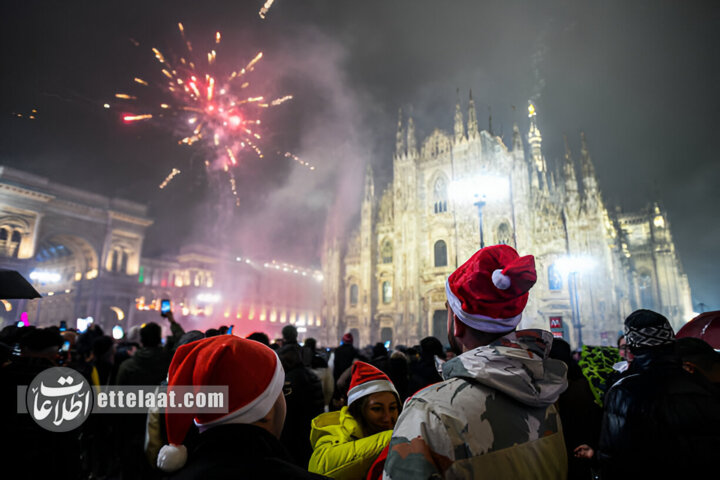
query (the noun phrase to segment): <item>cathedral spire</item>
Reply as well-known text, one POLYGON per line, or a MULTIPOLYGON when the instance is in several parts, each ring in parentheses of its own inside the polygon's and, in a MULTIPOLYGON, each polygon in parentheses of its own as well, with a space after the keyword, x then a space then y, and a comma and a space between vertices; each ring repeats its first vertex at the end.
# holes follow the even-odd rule
POLYGON ((488 106, 488 133, 492 136, 493 136, 492 121, 492 115, 491 108, 492 107, 488 106))
POLYGON ((530 120, 530 127, 528 135, 528 141, 530 145, 533 162, 534 166, 541 172, 546 171, 546 167, 545 160, 542 154, 542 137, 537 126, 536 117, 536 112, 534 104, 530 101, 528 107, 528 116, 530 120))
POLYGON ((565 146, 565 154, 563 164, 563 174, 565 182, 565 189, 567 193, 576 193, 578 189, 577 184, 578 186, 575 171, 574 163, 572 159, 570 148, 568 143, 567 136, 563 135, 565 146))
POLYGON ((597 182, 594 168, 587 146, 587 144, 584 132, 581 132, 581 160, 583 183, 585 190, 589 192, 597 191, 597 182))
POLYGON ((472 91, 470 90, 469 98, 468 115, 468 138, 471 139, 476 138, 479 134, 476 114, 474 101, 472 95, 472 91))
POLYGON ((454 126, 455 142, 458 143, 464 138, 464 125, 462 113, 460 104, 459 95, 459 87, 456 92, 456 105, 454 121, 454 126))
POLYGON ((417 155, 417 147, 416 142, 414 121, 411 115, 408 119, 407 132, 407 151, 408 155, 412 157, 417 155))
POLYGON ((375 195, 374 194, 374 178, 372 166, 368 164, 366 169, 365 178, 365 183, 364 202, 368 202, 373 203, 375 195))
POLYGON ((523 147, 521 135, 518 125, 515 122, 513 126, 512 149, 513 152, 523 152, 523 147))
POLYGON ((539 181, 537 169, 533 166, 531 164, 530 169, 530 183, 533 191, 534 190, 539 190, 539 181))
POLYGON ((402 108, 399 108, 398 119, 397 131, 396 136, 396 156, 400 156, 405 154, 405 134, 404 129, 402 125, 402 108))

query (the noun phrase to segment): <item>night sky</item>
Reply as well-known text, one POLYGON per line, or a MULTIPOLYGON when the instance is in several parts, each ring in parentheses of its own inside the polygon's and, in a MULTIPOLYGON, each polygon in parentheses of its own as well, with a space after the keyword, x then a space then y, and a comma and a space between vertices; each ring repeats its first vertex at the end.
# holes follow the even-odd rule
POLYGON ((226 246, 236 253, 318 267, 326 217, 337 227, 348 228, 356 221, 365 165, 372 165, 381 188, 391 172, 398 109, 413 113, 419 141, 437 127, 451 132, 458 88, 464 110, 471 89, 482 129, 489 126, 509 144, 514 121, 527 134, 527 101, 535 101, 545 156, 552 165, 563 157, 565 134, 577 159, 584 131, 606 202, 632 212, 656 200, 667 210, 676 245, 691 286, 696 310, 720 309, 720 188, 720 169, 714 141, 718 133, 720 69, 720 8, 716 1, 468 1, 384 0, 329 1, 276 0, 264 21, 257 14, 265 0, 219 1, 66 1, 4 0, 0 7, 1 63, 0 129, 0 164, 39 174, 57 182, 146 204, 155 223, 148 232, 144 255, 171 253, 187 241, 226 246), (177 145, 179 125, 157 120, 124 125, 114 93, 136 91, 141 104, 162 93, 156 88, 138 89, 134 76, 156 85, 164 80, 150 48, 157 47, 169 58, 186 52, 176 23, 180 22, 199 53, 211 49, 216 30, 223 34, 217 57, 218 68, 237 69, 262 51, 265 57, 248 77, 252 89, 273 98, 291 93, 295 99, 265 112, 262 127, 264 159, 245 154, 235 172, 241 205, 234 208, 227 175, 205 171, 206 149, 177 145), (289 151, 317 167, 312 171, 275 153, 289 151), (174 167, 182 171, 165 189, 157 187, 174 167))

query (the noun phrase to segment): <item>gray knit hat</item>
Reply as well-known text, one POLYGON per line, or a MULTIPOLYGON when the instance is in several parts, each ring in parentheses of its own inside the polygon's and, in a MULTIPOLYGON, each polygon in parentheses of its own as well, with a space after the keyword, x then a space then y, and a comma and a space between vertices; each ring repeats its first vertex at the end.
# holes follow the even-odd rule
POLYGON ((630 314, 625 321, 625 333, 627 344, 633 349, 655 347, 672 344, 675 340, 675 334, 667 318, 660 314, 651 310, 641 309, 630 314))

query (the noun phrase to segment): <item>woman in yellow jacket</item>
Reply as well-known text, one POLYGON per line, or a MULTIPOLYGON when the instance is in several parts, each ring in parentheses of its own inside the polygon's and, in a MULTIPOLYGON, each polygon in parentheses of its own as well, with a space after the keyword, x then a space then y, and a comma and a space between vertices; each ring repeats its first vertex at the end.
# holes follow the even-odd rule
POLYGON ((364 362, 358 361, 353 364, 351 381, 348 393, 348 405, 339 410, 321 414, 312 421, 310 440, 314 450, 310 460, 308 470, 339 480, 364 479, 371 466, 389 442, 401 408, 398 393, 389 378, 377 368, 364 362))

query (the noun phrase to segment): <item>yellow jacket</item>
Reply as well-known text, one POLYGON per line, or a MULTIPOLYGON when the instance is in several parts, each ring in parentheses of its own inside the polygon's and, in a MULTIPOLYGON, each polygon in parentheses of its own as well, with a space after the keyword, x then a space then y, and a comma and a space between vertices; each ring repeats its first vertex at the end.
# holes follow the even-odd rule
POLYGON ((364 479, 375 460, 389 442, 393 431, 389 430, 363 438, 362 428, 348 411, 348 407, 342 407, 341 411, 333 411, 322 414, 312 420, 310 440, 314 450, 309 462, 308 470, 313 473, 321 474, 337 480, 347 480, 364 479))

